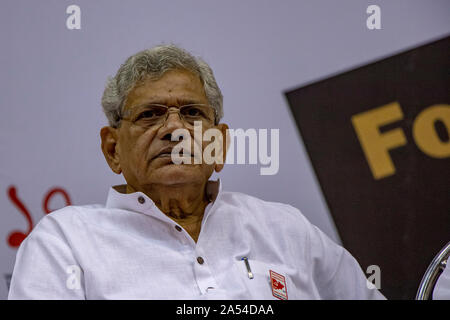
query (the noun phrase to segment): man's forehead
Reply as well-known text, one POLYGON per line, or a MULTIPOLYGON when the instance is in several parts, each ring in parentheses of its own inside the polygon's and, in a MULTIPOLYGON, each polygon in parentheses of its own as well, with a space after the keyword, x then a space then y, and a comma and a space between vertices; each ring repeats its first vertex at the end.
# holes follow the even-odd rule
POLYGON ((130 92, 127 98, 127 102, 126 106, 130 107, 131 106, 154 103, 159 104, 177 104, 204 103, 207 101, 203 86, 199 78, 193 74, 187 71, 177 71, 170 71, 163 75, 160 79, 156 80, 146 79, 141 82, 134 88, 130 92))

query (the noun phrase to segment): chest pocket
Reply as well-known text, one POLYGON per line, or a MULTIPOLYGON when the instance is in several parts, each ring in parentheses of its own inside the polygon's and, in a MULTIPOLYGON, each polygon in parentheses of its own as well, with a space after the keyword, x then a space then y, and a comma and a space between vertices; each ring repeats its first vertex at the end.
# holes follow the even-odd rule
MULTIPOLYGON (((272 291, 272 281, 270 275, 270 270, 284 277, 284 284, 283 281, 275 281, 275 289, 279 290, 283 287, 283 292, 291 299, 290 293, 292 293, 294 289, 285 268, 282 266, 269 264, 258 260, 248 259, 248 262, 253 278, 251 278, 244 260, 236 260, 234 266, 236 270, 248 291, 249 295, 248 299, 273 300, 277 300, 272 291)), ((277 277, 278 280, 281 278, 277 277)))

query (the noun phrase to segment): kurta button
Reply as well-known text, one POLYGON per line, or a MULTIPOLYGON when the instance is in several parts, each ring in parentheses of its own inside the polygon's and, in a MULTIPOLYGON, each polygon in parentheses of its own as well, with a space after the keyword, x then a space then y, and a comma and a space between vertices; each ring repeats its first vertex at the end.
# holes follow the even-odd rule
POLYGON ((180 226, 176 225, 175 228, 177 231, 181 232, 182 230, 182 228, 180 226))
POLYGON ((141 196, 138 197, 138 202, 142 204, 145 203, 145 198, 141 196))
POLYGON ((197 256, 197 261, 199 264, 203 264, 204 263, 204 259, 203 258, 199 256, 198 258, 197 256))

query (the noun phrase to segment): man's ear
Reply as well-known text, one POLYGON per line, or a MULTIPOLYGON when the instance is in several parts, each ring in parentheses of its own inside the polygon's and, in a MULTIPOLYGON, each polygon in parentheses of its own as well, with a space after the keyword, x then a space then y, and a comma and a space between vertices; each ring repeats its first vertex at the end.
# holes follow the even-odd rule
POLYGON ((220 172, 223 168, 226 160, 227 151, 229 147, 230 143, 230 138, 228 129, 229 129, 228 125, 224 123, 221 123, 217 125, 217 129, 221 131, 223 139, 223 143, 222 146, 223 154, 222 152, 223 159, 222 164, 215 164, 215 168, 214 168, 216 172, 220 172))
POLYGON ((101 148, 107 162, 110 167, 115 174, 119 174, 123 171, 120 166, 120 158, 116 148, 118 140, 118 129, 108 126, 104 126, 100 131, 101 141, 101 148))

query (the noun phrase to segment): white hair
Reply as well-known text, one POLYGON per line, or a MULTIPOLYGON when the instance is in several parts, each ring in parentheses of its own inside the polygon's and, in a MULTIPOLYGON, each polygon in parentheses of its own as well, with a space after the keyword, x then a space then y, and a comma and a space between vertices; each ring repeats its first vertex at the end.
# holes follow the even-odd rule
POLYGON ((109 77, 101 101, 102 107, 110 126, 117 128, 123 115, 123 109, 127 97, 132 88, 140 81, 147 79, 157 80, 166 72, 172 70, 180 69, 189 71, 198 76, 203 84, 204 90, 209 103, 216 111, 216 124, 223 116, 223 97, 220 89, 217 84, 214 76, 212 70, 207 63, 200 58, 192 56, 189 52, 172 44, 168 45, 160 45, 137 53, 126 60, 120 67, 114 77, 109 77))

